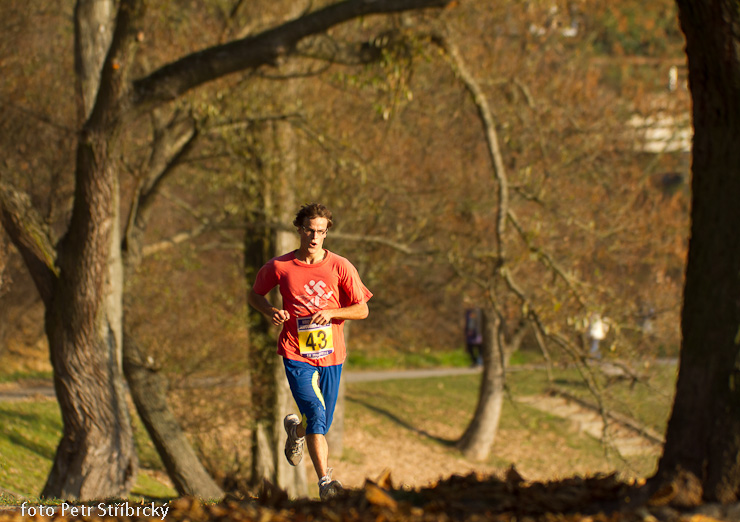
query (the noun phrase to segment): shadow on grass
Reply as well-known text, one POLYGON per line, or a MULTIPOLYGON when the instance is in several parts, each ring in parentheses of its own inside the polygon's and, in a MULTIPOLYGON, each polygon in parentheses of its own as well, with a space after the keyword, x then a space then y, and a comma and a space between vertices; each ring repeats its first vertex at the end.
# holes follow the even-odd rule
POLYGON ((423 437, 448 447, 454 447, 457 441, 455 440, 446 439, 433 435, 426 431, 420 429, 406 421, 400 418, 391 412, 387 410, 369 403, 365 401, 347 396, 346 400, 365 407, 370 410, 387 418, 401 427, 423 437))
POLYGON ((581 379, 557 378, 553 380, 553 384, 570 387, 577 388, 587 388, 587 383, 581 379))
POLYGON ((61 421, 49 419, 49 415, 41 414, 20 412, 3 409, 0 412, 5 421, 0 428, 0 438, 4 438, 12 444, 26 449, 46 459, 53 459, 55 454, 56 446, 55 442, 49 442, 56 437, 49 435, 49 441, 42 440, 48 435, 39 433, 35 437, 30 429, 29 434, 25 434, 21 430, 12 428, 14 426, 43 426, 43 432, 61 432, 62 428, 61 421))

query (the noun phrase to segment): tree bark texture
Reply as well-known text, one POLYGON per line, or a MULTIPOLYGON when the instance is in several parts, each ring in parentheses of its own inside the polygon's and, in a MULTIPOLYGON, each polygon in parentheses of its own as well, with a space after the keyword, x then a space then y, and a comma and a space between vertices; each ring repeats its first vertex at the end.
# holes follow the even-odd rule
POLYGON ((484 366, 477 405, 473 418, 458 442, 457 446, 467 457, 479 461, 485 460, 490 454, 491 448, 494 442, 500 420, 504 397, 505 373, 508 356, 502 344, 500 333, 500 323, 496 318, 495 314, 489 312, 482 314, 483 324, 483 356, 484 366))
POLYGON ((45 327, 49 343, 55 388, 63 419, 63 434, 54 459, 53 467, 42 493, 43 497, 91 499, 126 495, 135 482, 138 466, 122 374, 120 325, 122 289, 122 269, 120 256, 115 253, 121 241, 117 232, 118 218, 118 193, 117 178, 112 175, 107 136, 79 144, 76 197, 69 232, 58 248, 57 265, 60 275, 55 279, 51 299, 47 306, 45 327))
MULTIPOLYGON (((138 467, 122 372, 122 318, 123 266, 120 251, 120 203, 115 146, 120 128, 121 102, 127 67, 118 64, 130 64, 130 48, 127 44, 131 25, 137 14, 137 4, 132 0, 122 0, 110 46, 99 66, 92 63, 90 70, 100 69, 99 89, 78 141, 76 164, 74 203, 68 229, 56 251, 56 276, 47 305, 45 326, 49 344, 56 393, 60 406, 63 424, 63 433, 42 495, 46 497, 85 499, 125 496, 135 483, 138 467)), ((86 35, 75 34, 79 40, 86 35)), ((78 62, 86 57, 76 56, 78 62)))
POLYGON ((75 59, 76 79, 78 83, 78 111, 80 121, 86 121, 93 109, 101 78, 100 72, 110 45, 113 33, 115 14, 115 2, 111 0, 78 0, 75 7, 75 59))
POLYGON ((124 340, 124 369, 134 403, 145 427, 176 489, 178 494, 206 499, 218 499, 223 497, 223 492, 203 466, 166 402, 166 379, 159 371, 146 361, 146 357, 132 338, 126 336, 124 340))
POLYGON ((704 499, 725 502, 737 502, 740 491, 740 346, 740 236, 737 232, 740 215, 740 149, 738 142, 740 131, 740 2, 733 0, 695 1, 679 0, 681 27, 686 37, 690 87, 693 101, 693 121, 694 125, 691 230, 682 315, 682 342, 679 372, 674 406, 667 430, 664 450, 655 479, 658 484, 672 480, 680 473, 687 473, 702 485, 704 499))

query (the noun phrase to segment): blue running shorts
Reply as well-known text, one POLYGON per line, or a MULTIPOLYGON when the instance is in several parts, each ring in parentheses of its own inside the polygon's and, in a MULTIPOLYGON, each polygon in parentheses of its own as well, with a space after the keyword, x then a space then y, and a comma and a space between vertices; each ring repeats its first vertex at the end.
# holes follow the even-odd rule
POLYGON ((312 434, 326 434, 332 424, 335 407, 338 397, 342 365, 319 367, 304 362, 283 358, 286 374, 292 394, 302 415, 302 421, 307 433, 312 434))

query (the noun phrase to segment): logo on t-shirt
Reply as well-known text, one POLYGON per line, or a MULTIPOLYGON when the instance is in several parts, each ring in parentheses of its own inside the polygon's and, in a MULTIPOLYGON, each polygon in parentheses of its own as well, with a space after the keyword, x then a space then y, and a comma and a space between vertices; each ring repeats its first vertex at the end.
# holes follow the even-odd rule
POLYGON ((297 298, 300 301, 310 309, 316 310, 324 308, 333 294, 333 291, 327 291, 327 285, 324 281, 320 280, 319 281, 311 280, 308 284, 304 284, 304 289, 306 294, 297 298))

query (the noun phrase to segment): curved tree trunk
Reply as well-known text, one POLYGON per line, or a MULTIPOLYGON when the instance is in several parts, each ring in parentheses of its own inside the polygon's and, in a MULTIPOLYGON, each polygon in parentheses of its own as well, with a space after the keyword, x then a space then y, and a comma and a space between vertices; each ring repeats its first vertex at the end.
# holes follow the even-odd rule
POLYGON ((682 315, 682 341, 679 373, 673 410, 667 429, 664 450, 653 485, 678 479, 692 481, 697 485, 692 496, 684 499, 684 503, 698 503, 703 499, 735 503, 740 497, 740 340, 739 334, 740 316, 740 238, 735 227, 740 221, 740 148, 738 144, 740 129, 740 2, 733 0, 695 1, 679 0, 681 26, 686 36, 690 87, 692 92, 694 125, 691 230, 682 315))
POLYGON ((42 493, 44 497, 88 499, 125 496, 135 482, 138 467, 122 371, 122 339, 121 328, 123 283, 118 222, 118 185, 108 163, 108 140, 104 138, 80 144, 78 158, 78 188, 69 232, 58 249, 57 265, 60 275, 54 281, 46 315, 46 327, 54 375, 54 382, 63 420, 63 434, 55 456, 53 467, 42 493))
POLYGON ((136 342, 128 336, 124 337, 124 369, 130 388, 132 397, 142 421, 164 464, 170 478, 179 494, 207 499, 216 499, 223 497, 223 492, 204 468, 177 420, 172 413, 166 401, 166 378, 156 369, 148 365, 136 342))
POLYGON ((54 382, 63 422, 63 434, 56 453, 53 466, 42 493, 46 497, 85 499, 125 496, 135 482, 138 468, 122 370, 122 319, 123 265, 121 255, 119 192, 115 147, 121 124, 121 102, 127 68, 130 63, 130 28, 140 6, 130 1, 123 1, 115 24, 112 23, 112 4, 108 3, 109 12, 85 0, 79 0, 76 9, 75 55, 78 73, 84 65, 87 78, 78 78, 78 98, 85 123, 78 142, 76 163, 74 203, 68 229, 57 250, 55 274, 46 304, 46 328, 54 376, 54 382), (109 50, 92 44, 94 30, 111 32, 109 50))
POLYGON ((467 457, 479 461, 485 460, 489 455, 494 442, 502 411, 505 387, 505 373, 508 356, 502 344, 500 333, 500 322, 494 313, 483 313, 483 353, 484 367, 477 405, 473 418, 458 442, 457 446, 467 457))

